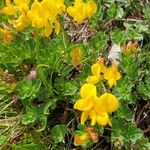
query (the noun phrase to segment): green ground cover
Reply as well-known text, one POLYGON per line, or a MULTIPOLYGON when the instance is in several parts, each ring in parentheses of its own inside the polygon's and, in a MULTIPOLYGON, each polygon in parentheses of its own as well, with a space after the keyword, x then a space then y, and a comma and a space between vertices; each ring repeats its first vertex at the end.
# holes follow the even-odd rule
POLYGON ((0 7, 0 150, 104 150, 146 150, 150 149, 149 136, 150 138, 150 56, 150 2, 147 0, 58 0, 1 0, 0 7))

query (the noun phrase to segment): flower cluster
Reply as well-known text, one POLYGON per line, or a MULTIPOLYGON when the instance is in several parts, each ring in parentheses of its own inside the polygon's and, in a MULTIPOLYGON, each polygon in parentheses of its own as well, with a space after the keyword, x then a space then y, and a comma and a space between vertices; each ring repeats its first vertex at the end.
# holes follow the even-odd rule
POLYGON ((90 76, 86 79, 87 83, 95 84, 99 82, 99 81, 103 79, 107 80, 110 87, 110 88, 114 85, 115 85, 117 80, 119 80, 121 76, 119 72, 118 71, 117 66, 116 64, 112 64, 112 66, 108 68, 106 68, 106 66, 104 64, 104 60, 105 59, 101 58, 94 64, 93 64, 91 68, 92 76, 90 76))
MULTIPOLYGON (((34 1, 28 0, 6 0, 6 5, 7 6, 2 9, 2 13, 12 16, 13 16, 13 18, 8 20, 9 23, 15 27, 17 31, 22 31, 22 30, 30 25, 33 27, 44 30, 44 35, 48 37, 52 32, 54 27, 54 30, 57 35, 60 31, 60 24, 58 21, 58 15, 62 14, 66 9, 66 7, 64 3, 64 0, 39 0, 41 1, 35 0, 34 1)), ((69 6, 67 10, 68 14, 73 17, 76 22, 80 23, 86 19, 91 17, 96 11, 97 7, 93 0, 87 0, 87 2, 83 2, 82 0, 76 0, 73 7, 69 6)), ((4 35, 6 35, 5 32, 4 35)))
POLYGON ((9 20, 9 23, 13 25, 19 31, 23 30, 23 29, 29 25, 32 25, 32 27, 41 28, 39 29, 44 29, 44 35, 48 37, 51 33, 54 26, 55 28, 55 32, 58 34, 60 30, 60 25, 58 21, 57 20, 57 15, 62 13, 65 9, 64 0, 55 0, 57 1, 49 0, 43 0, 39 2, 36 0, 35 1, 31 4, 31 3, 30 0, 14 0, 12 4, 11 0, 6 0, 6 7, 3 8, 2 12, 9 15, 13 15, 14 17, 18 16, 18 18, 17 19, 9 20), (31 5, 31 7, 30 8, 30 3, 31 5))
POLYGON ((90 18, 94 14, 96 13, 97 7, 94 1, 92 0, 86 0, 86 2, 82 0, 75 0, 75 2, 73 6, 68 7, 67 11, 69 15, 73 17, 74 21, 78 22, 79 23, 86 19, 86 18, 90 18))
POLYGON ((118 107, 119 105, 117 98, 112 94, 107 92, 98 97, 97 94, 97 90, 95 84, 99 82, 100 80, 104 80, 104 79, 108 81, 108 85, 111 87, 116 84, 116 80, 119 80, 121 76, 119 72, 118 71, 117 66, 113 64, 111 67, 107 68, 104 64, 104 60, 101 58, 100 60, 93 65, 92 64, 91 70, 93 75, 88 77, 86 80, 87 83, 82 86, 80 90, 80 93, 81 99, 77 100, 74 106, 74 109, 78 109, 78 110, 82 111, 81 120, 81 124, 84 124, 88 117, 91 119, 91 126, 93 126, 97 123, 100 125, 104 126, 108 124, 111 126, 111 121, 110 121, 108 113, 114 112, 118 107))
MULTIPOLYGON (((112 94, 106 91, 106 89, 105 88, 105 93, 99 96, 97 94, 97 89, 95 85, 96 84, 101 81, 106 80, 107 80, 110 89, 114 85, 116 85, 116 81, 120 79, 121 77, 120 73, 118 71, 117 65, 113 64, 112 65, 111 67, 106 67, 104 64, 104 59, 102 58, 100 58, 96 63, 91 66, 91 70, 92 74, 91 76, 87 77, 86 82, 81 88, 80 90, 80 94, 81 98, 79 100, 78 99, 74 105, 74 109, 78 109, 78 110, 82 111, 81 118, 81 124, 84 124, 85 122, 88 118, 91 119, 91 126, 93 126, 97 123, 99 125, 105 126, 107 124, 111 126, 112 125, 111 121, 109 117, 109 113, 111 113, 115 111, 119 106, 119 103, 117 98, 112 94)), ((89 134, 86 132, 79 136, 75 136, 74 143, 77 146, 85 144, 90 138, 89 134)))

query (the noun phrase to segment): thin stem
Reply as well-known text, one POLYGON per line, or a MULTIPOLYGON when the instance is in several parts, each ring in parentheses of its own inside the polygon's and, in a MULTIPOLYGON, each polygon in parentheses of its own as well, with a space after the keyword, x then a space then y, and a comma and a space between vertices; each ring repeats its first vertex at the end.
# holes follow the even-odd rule
POLYGON ((0 112, 0 114, 7 108, 12 104, 15 102, 13 101, 12 101, 6 105, 0 112))
POLYGON ((103 82, 101 82, 104 92, 106 93, 106 91, 107 91, 105 86, 103 82))

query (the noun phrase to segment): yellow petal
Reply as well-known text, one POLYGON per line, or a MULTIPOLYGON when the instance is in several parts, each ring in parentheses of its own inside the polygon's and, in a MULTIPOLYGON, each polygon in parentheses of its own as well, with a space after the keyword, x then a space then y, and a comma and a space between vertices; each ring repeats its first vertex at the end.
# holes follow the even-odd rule
POLYGON ((78 22, 79 23, 80 23, 86 18, 86 14, 84 10, 85 5, 82 3, 75 8, 75 10, 76 8, 74 16, 72 17, 74 17, 74 21, 78 22))
POLYGON ((96 123, 97 115, 96 117, 96 112, 93 110, 91 110, 90 113, 90 118, 92 119, 91 122, 91 126, 94 126, 96 123))
POLYGON ((92 101, 89 99, 80 99, 77 101, 76 102, 74 105, 74 109, 77 109, 81 111, 86 111, 91 109, 93 105, 92 101))
POLYGON ((116 65, 114 63, 112 66, 105 71, 104 75, 104 79, 108 80, 109 86, 111 87, 116 84, 116 80, 119 80, 121 77, 120 72, 119 74, 118 69, 116 65))
POLYGON ((14 0, 14 3, 19 6, 20 5, 25 4, 29 4, 30 2, 30 0, 14 0))
MULTIPOLYGON (((46 17, 46 11, 44 11, 44 9, 40 2, 36 2, 32 4, 31 9, 31 10, 27 12, 27 15, 30 20, 32 23, 32 25, 33 27, 42 28, 46 26, 47 26, 48 22, 47 17, 46 19, 47 15, 46 17)), ((47 30, 46 34, 48 32, 47 30)))
POLYGON ((86 15, 89 19, 92 15, 92 10, 90 4, 88 3, 90 2, 86 3, 86 11, 85 9, 86 13, 86 15))
POLYGON ((87 119, 89 115, 89 111, 83 111, 81 115, 81 124, 84 124, 87 119))
POLYGON ((118 71, 116 74, 116 80, 119 80, 121 77, 121 75, 118 71))
POLYGON ((113 85, 116 85, 116 80, 112 78, 111 77, 108 81, 108 84, 111 89, 113 85))
POLYGON ((92 13, 95 14, 97 10, 97 6, 95 2, 92 0, 90 0, 89 3, 90 6, 92 10, 92 13))
POLYGON ((12 0, 6 0, 6 6, 12 6, 11 1, 12 0))
POLYGON ((67 13, 71 16, 74 16, 75 12, 75 8, 74 10, 73 7, 69 6, 67 9, 67 13))
POLYGON ((29 6, 26 4, 21 4, 23 5, 19 6, 19 11, 20 13, 27 12, 29 10, 29 6))
POLYGON ((112 124, 110 118, 108 120, 108 125, 111 126, 112 126, 112 124))
POLYGON ((97 96, 96 95, 97 89, 96 91, 96 86, 92 84, 91 84, 87 83, 89 84, 85 84, 81 87, 80 92, 80 94, 82 98, 93 97, 97 96))
POLYGON ((102 58, 98 58, 100 59, 96 62, 100 67, 100 73, 103 73, 104 74, 106 70, 106 68, 104 64, 104 59, 102 58))
POLYGON ((80 4, 84 1, 82 0, 75 0, 75 5, 74 3, 75 6, 80 4))
POLYGON ((56 34, 59 34, 60 30, 60 24, 56 19, 55 24, 55 30, 56 34))
POLYGON ((51 24, 47 24, 44 29, 44 33, 46 37, 49 37, 52 32, 52 25, 51 24))
POLYGON ((22 13, 18 18, 17 20, 9 20, 9 23, 13 25, 17 30, 17 31, 21 31, 22 30, 30 23, 28 18, 25 13, 22 13))
POLYGON ((9 7, 4 7, 2 10, 2 12, 8 15, 15 15, 17 12, 18 8, 13 6, 7 6, 9 7))
POLYGON ((97 112, 101 113, 102 112, 112 112, 116 110, 119 106, 119 103, 116 97, 113 95, 109 93, 104 93, 104 94, 100 96, 96 107, 97 111, 97 112))
POLYGON ((89 19, 95 12, 96 12, 97 8, 96 4, 91 0, 90 1, 86 3, 86 14, 89 19))
POLYGON ((100 125, 104 126, 108 124, 109 117, 107 113, 102 113, 98 115, 97 116, 97 123, 100 125))
POLYGON ((73 17, 74 21, 79 22, 77 23, 81 23, 86 17, 86 12, 84 11, 85 7, 85 4, 81 2, 78 1, 78 3, 76 0, 74 6, 69 6, 67 10, 68 14, 72 17, 73 17))
POLYGON ((100 65, 98 64, 94 64, 93 66, 92 64, 91 70, 93 75, 96 76, 100 76, 100 65))
POLYGON ((87 83, 95 84, 99 82, 100 81, 100 77, 94 76, 89 76, 86 80, 87 83))

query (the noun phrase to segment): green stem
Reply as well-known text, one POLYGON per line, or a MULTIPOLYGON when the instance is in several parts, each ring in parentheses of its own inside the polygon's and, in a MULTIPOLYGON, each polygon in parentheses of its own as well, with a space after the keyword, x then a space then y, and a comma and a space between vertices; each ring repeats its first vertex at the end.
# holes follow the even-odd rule
POLYGON ((106 91, 107 91, 105 86, 103 82, 101 82, 104 92, 106 93, 106 91))

